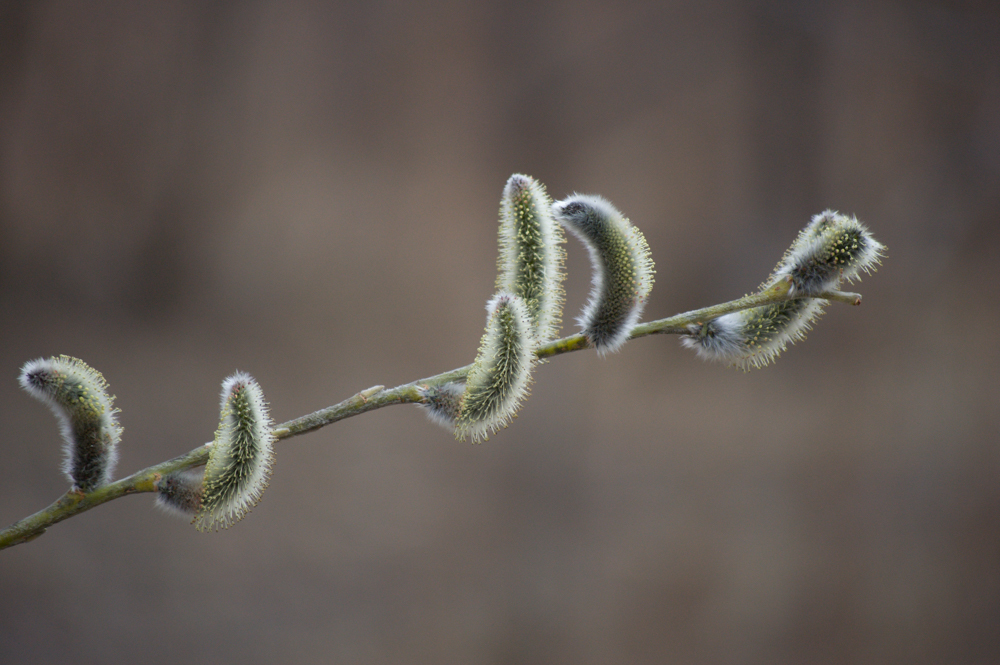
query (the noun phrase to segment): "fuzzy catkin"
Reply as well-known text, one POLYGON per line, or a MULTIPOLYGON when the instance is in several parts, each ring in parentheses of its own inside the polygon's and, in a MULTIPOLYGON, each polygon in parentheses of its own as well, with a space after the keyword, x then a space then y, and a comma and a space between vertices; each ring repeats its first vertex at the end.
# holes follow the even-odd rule
POLYGON ((459 415, 456 421, 456 436, 462 440, 470 436, 474 442, 488 439, 488 435, 508 425, 529 392, 530 374, 535 362, 532 327, 526 304, 519 297, 506 293, 499 293, 486 305, 489 313, 487 325, 475 363, 469 373, 459 415))
POLYGON ((261 388, 250 375, 238 371, 224 381, 222 390, 220 423, 211 449, 204 476, 201 507, 193 522, 200 531, 206 531, 227 528, 241 519, 259 502, 262 493, 267 486, 273 460, 273 426, 261 388))
POLYGON ((168 512, 190 518, 198 514, 202 506, 204 469, 187 469, 163 475, 155 484, 157 492, 156 505, 168 512))
POLYGON ((822 315, 826 300, 803 298, 740 311, 722 316, 702 324, 689 327, 689 333, 682 338, 682 344, 686 347, 695 349, 699 356, 705 359, 722 361, 745 370, 762 367, 773 361, 786 349, 788 344, 804 340, 813 323, 822 315))
POLYGON ((769 283, 773 284, 779 279, 787 277, 791 280, 790 293, 796 295, 818 295, 826 291, 837 289, 842 279, 852 282, 862 271, 868 274, 876 268, 886 248, 874 238, 865 226, 854 217, 848 217, 831 210, 827 210, 812 218, 807 226, 801 231, 772 274, 769 283))
POLYGON ((593 285, 589 300, 578 321, 587 340, 601 355, 619 350, 626 341, 638 322, 653 284, 653 263, 645 237, 612 205, 602 197, 576 194, 555 204, 553 209, 556 219, 581 240, 588 249, 593 267, 593 285))
POLYGON ((117 447, 123 431, 115 416, 117 411, 113 406, 114 397, 107 393, 107 384, 102 374, 77 358, 62 355, 57 357, 43 358, 26 363, 19 377, 20 384, 27 392, 47 404, 59 420, 61 434, 64 441, 64 455, 63 470, 75 488, 83 492, 89 492, 110 482, 118 454, 117 447))
MULTIPOLYGON (((856 218, 827 210, 814 216, 796 238, 761 289, 766 290, 787 279, 790 295, 816 296, 838 289, 842 279, 852 280, 859 277, 860 272, 871 273, 886 250, 856 218)), ((788 344, 803 340, 813 324, 819 317, 828 301, 820 298, 804 297, 733 313, 691 326, 681 340, 684 346, 695 350, 701 358, 721 361, 745 370, 766 365, 778 357, 788 344)))
POLYGON ((498 275, 496 286, 497 292, 514 294, 524 300, 528 310, 537 344, 542 344, 554 338, 559 332, 564 296, 563 290, 565 254, 563 247, 565 236, 559 224, 552 217, 552 203, 543 186, 530 176, 515 173, 508 180, 504 189, 500 207, 498 275))
POLYGON ((454 431, 458 417, 461 411, 462 399, 465 392, 466 384, 458 381, 441 384, 416 387, 423 400, 418 405, 423 408, 431 421, 449 430, 454 431))

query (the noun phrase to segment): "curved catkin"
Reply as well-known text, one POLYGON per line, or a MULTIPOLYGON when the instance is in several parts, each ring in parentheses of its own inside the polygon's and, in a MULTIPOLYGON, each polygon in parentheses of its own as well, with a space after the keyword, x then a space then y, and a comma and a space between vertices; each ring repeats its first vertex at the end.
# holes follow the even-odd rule
POLYGON ((166 474, 156 481, 155 486, 157 492, 156 505, 168 512, 190 518, 198 514, 202 506, 204 469, 189 469, 166 474))
POLYGON ((509 178, 504 189, 500 211, 497 292, 510 293, 523 299, 528 309, 537 343, 542 344, 556 337, 559 331, 564 295, 563 290, 565 254, 563 247, 565 235, 552 216, 552 203, 543 186, 530 176, 515 174, 509 178))
MULTIPOLYGON (((793 295, 819 295, 839 288, 841 280, 858 278, 860 272, 871 273, 886 250, 857 219, 828 210, 813 217, 786 252, 767 283, 760 288, 766 290, 786 279, 789 283, 789 293, 793 295)), ((812 323, 820 316, 827 301, 819 298, 802 298, 733 313, 699 324, 691 325, 681 341, 684 346, 695 349, 700 358, 719 360, 744 369, 763 366, 774 360, 791 343, 803 340, 812 323)))
POLYGON ((192 522, 200 532, 227 528, 242 519, 258 502, 269 480, 273 456, 273 427, 261 388, 253 378, 246 373, 238 372, 224 380, 222 389, 220 422, 205 470, 202 495, 202 506, 192 522))
POLYGON ((113 408, 114 397, 108 394, 106 382, 101 374, 81 360, 61 354, 61 356, 31 361, 25 364, 19 377, 20 385, 30 394, 47 404, 59 420, 64 446, 63 470, 78 491, 89 492, 109 482, 117 459, 117 447, 121 437, 122 430, 115 417, 117 410, 113 408))
POLYGON ((532 326, 526 304, 518 297, 508 293, 499 293, 486 305, 489 313, 487 325, 475 363, 469 373, 456 425, 456 435, 461 441, 470 436, 475 443, 487 439, 489 434, 507 426, 516 413, 522 400, 527 396, 531 370, 535 362, 532 326))
POLYGON ((802 230, 773 273, 770 284, 783 277, 791 278, 791 294, 814 295, 839 288, 841 278, 852 282, 862 271, 868 274, 878 266, 886 248, 874 238, 865 226, 854 217, 847 217, 829 209, 812 217, 809 224, 802 230))
POLYGON ((601 355, 618 350, 625 342, 638 321, 653 284, 653 263, 644 235, 603 197, 576 194, 554 205, 554 213, 557 220, 581 240, 589 251, 593 267, 593 286, 589 300, 578 320, 588 341, 601 355))
POLYGON ((423 408, 431 421, 453 432, 461 409, 462 398, 467 384, 463 382, 448 382, 443 384, 418 386, 417 390, 423 401, 417 405, 423 408))
POLYGON ((804 340, 813 323, 820 317, 827 300, 803 298, 745 310, 725 315, 701 324, 689 326, 689 334, 682 336, 681 342, 685 347, 695 349, 698 356, 708 360, 722 361, 745 370, 762 367, 773 361, 787 348, 787 344, 804 340))

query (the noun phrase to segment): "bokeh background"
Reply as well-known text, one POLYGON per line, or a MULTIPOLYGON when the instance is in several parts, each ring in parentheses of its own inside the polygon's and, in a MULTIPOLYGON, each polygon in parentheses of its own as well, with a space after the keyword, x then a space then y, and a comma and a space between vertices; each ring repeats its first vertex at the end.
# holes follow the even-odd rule
MULTIPOLYGON (((1000 656, 1000 474, 998 361, 1000 208, 1000 11, 994 3, 885 0, 668 2, 123 2, 7 2, 0 5, 0 444, 0 523, 8 524, 49 504, 65 490, 57 428, 46 408, 18 390, 15 378, 25 360, 61 353, 79 356, 106 374, 125 426, 118 477, 208 442, 217 424, 219 384, 236 368, 258 377, 280 422, 331 404, 373 384, 398 385, 472 362, 493 288, 498 203, 505 180, 514 171, 535 175, 557 199, 576 191, 608 196, 646 233, 658 268, 647 320, 731 299, 757 287, 810 216, 828 207, 858 215, 890 249, 882 270, 859 285, 863 306, 832 305, 818 327, 770 368, 747 373, 701 362, 670 337, 639 339, 611 358, 576 352, 539 367, 532 396, 512 427, 478 446, 457 442, 411 405, 386 409, 280 444, 271 487, 251 516, 229 531, 207 536, 154 509, 151 495, 124 498, 56 526, 40 539, 0 553, 0 663, 264 663, 994 663, 1000 656)), ((589 290, 589 260, 571 238, 566 333, 589 290)))

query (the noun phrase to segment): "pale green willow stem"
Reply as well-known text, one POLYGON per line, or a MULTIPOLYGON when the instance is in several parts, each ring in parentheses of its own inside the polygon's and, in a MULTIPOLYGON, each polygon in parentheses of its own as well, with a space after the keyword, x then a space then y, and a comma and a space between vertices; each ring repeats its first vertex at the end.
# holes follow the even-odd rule
MULTIPOLYGON (((104 503, 128 495, 156 491, 155 483, 165 474, 207 464, 210 442, 171 460, 154 465, 87 493, 69 491, 48 507, 13 524, 0 532, 0 549, 30 541, 43 534, 48 527, 104 503)), ((340 403, 278 425, 274 432, 276 440, 281 440, 316 430, 344 419, 391 405, 422 402, 417 386, 439 384, 465 379, 472 365, 467 366, 386 390, 383 386, 376 386, 360 392, 340 403)), ((690 324, 701 323, 725 314, 793 299, 788 293, 788 282, 782 282, 768 290, 725 303, 638 325, 631 334, 631 339, 657 334, 684 334, 690 324)), ((541 359, 588 348, 584 335, 577 334, 543 345, 536 350, 536 356, 541 359)), ((821 294, 823 299, 858 305, 861 301, 860 294, 832 291, 821 294)))

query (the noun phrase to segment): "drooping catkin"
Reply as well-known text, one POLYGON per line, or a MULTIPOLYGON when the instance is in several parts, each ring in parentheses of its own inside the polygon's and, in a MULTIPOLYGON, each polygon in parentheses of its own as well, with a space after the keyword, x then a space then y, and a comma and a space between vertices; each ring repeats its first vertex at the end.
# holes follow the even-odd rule
POLYGON ((689 333, 682 338, 682 344, 686 347, 695 349, 700 358, 725 362, 745 370, 764 366, 776 359, 788 344, 803 340, 811 326, 821 315, 827 301, 809 298, 803 298, 740 311, 719 317, 699 325, 693 325, 688 328, 689 333))
POLYGON ((557 220, 581 240, 588 249, 593 267, 593 285, 589 300, 578 321, 587 340, 601 355, 619 350, 628 339, 641 314, 653 284, 653 263, 644 235, 612 205, 602 197, 575 194, 553 205, 554 214, 557 220))
POLYGON ((121 437, 122 429, 114 415, 118 412, 113 406, 114 397, 107 393, 108 386, 102 374, 77 358, 63 355, 57 357, 43 358, 25 363, 19 378, 20 385, 30 394, 47 404, 59 420, 61 434, 64 441, 64 455, 63 470, 75 488, 83 492, 89 492, 110 482, 118 454, 117 447, 121 437))

